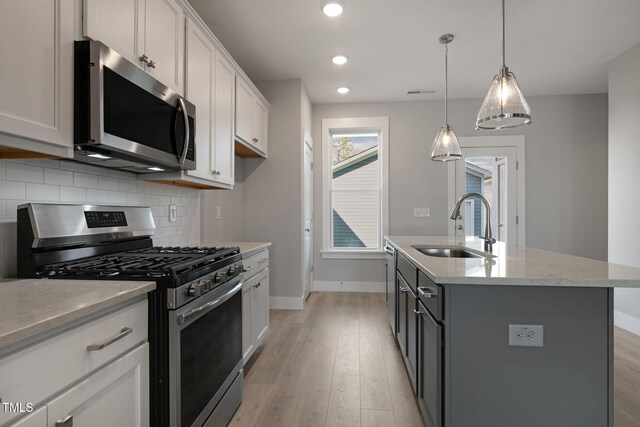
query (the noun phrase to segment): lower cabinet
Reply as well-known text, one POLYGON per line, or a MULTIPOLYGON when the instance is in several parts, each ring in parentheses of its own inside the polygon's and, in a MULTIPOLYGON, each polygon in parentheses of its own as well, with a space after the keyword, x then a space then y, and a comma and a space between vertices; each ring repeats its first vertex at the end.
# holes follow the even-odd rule
POLYGON ((402 275, 398 274, 398 284, 399 296, 398 294, 399 313, 398 341, 411 383, 414 391, 417 391, 417 319, 416 310, 417 298, 414 292, 402 275))
POLYGON ((418 366, 418 402, 427 427, 442 426, 442 402, 441 398, 442 382, 442 356, 443 352, 442 343, 442 326, 437 323, 423 304, 418 301, 418 346, 417 350, 418 366))
POLYGON ((264 250, 244 260, 245 278, 243 286, 242 305, 243 303, 243 320, 242 324, 243 332, 243 360, 245 364, 251 357, 257 348, 263 341, 268 331, 269 325, 269 282, 268 251, 264 250))
POLYGON ((149 426, 149 402, 148 398, 149 378, 149 344, 145 343, 101 369, 47 404, 48 411, 47 420, 49 426, 98 426, 102 425, 119 426, 144 427, 149 426))

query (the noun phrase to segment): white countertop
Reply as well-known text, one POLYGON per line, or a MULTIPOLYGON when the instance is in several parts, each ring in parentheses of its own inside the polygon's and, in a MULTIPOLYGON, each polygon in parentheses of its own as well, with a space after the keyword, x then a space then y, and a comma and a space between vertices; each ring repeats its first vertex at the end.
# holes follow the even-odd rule
POLYGON ((139 281, 56 280, 40 279, 0 279, 0 348, 19 342, 73 321, 147 293, 155 289, 155 282, 139 281))
POLYGON ((252 254, 258 252, 271 246, 271 242, 230 242, 208 241, 204 241, 199 244, 194 246, 203 246, 226 247, 239 247, 242 255, 246 258, 252 254))
POLYGON ((387 240, 437 284, 470 284, 493 285, 595 287, 615 287, 640 288, 640 269, 607 262, 526 247, 507 246, 503 241, 494 244, 492 253, 495 257, 490 259, 478 258, 443 258, 424 255, 411 245, 458 246, 465 246, 472 249, 483 251, 483 241, 476 237, 459 239, 443 236, 384 236, 387 240))

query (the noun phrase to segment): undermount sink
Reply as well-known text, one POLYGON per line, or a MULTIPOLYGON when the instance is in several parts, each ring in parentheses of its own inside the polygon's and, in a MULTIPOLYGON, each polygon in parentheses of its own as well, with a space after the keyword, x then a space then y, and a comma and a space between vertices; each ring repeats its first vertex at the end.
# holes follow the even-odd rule
POLYGON ((472 250, 462 246, 436 246, 416 245, 412 245, 413 248, 426 255, 435 257, 454 258, 489 258, 494 256, 482 253, 478 251, 472 250))

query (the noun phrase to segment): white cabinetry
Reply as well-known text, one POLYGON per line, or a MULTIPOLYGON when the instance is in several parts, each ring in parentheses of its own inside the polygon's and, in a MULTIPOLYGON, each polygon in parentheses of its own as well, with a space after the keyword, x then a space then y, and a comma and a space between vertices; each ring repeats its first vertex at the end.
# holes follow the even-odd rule
POLYGON ((182 8, 176 0, 84 0, 84 35, 89 38, 103 42, 133 63, 144 69, 177 93, 183 94, 184 66, 184 50, 185 20, 182 8))
POLYGON ((195 170, 142 175, 141 179, 202 189, 232 189, 234 182, 234 151, 233 138, 235 87, 235 70, 204 31, 189 18, 186 25, 186 83, 185 97, 196 106, 196 125, 195 136, 196 166, 195 170))
POLYGON ((243 260, 245 280, 243 286, 243 358, 245 365, 257 348, 263 341, 269 327, 269 270, 268 265, 269 259, 268 250, 264 250, 243 260))
POLYGON ((238 155, 248 157, 267 157, 268 110, 259 98, 242 78, 238 77, 236 80, 236 112, 235 133, 236 139, 242 146, 236 149, 238 155))
POLYGON ((3 1, 0 16, 0 58, 0 111, 0 157, 48 157, 53 156, 72 157, 73 151, 72 133, 73 129, 73 58, 74 22, 80 19, 79 11, 71 0, 33 0, 29 1, 3 1))
POLYGON ((36 406, 34 412, 16 420, 19 414, 0 411, 0 424, 14 420, 17 426, 55 425, 66 417, 72 416, 76 427, 110 425, 149 426, 149 353, 147 340, 148 328, 148 310, 146 299, 129 305, 27 347, 0 359, 0 395, 4 402, 29 402, 36 406), (40 414, 46 405, 44 425, 40 414))

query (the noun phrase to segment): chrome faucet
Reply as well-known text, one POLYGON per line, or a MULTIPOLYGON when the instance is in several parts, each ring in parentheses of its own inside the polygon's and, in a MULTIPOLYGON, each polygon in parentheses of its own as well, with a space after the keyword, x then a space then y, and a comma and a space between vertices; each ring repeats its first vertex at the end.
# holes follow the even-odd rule
POLYGON ((497 241, 492 237, 491 224, 491 217, 490 206, 486 198, 480 193, 471 192, 465 194, 459 198, 450 216, 450 219, 454 220, 462 218, 460 211, 463 201, 469 198, 476 198, 482 201, 486 209, 485 231, 483 236, 478 236, 484 240, 484 250, 492 253, 492 245, 497 241))

